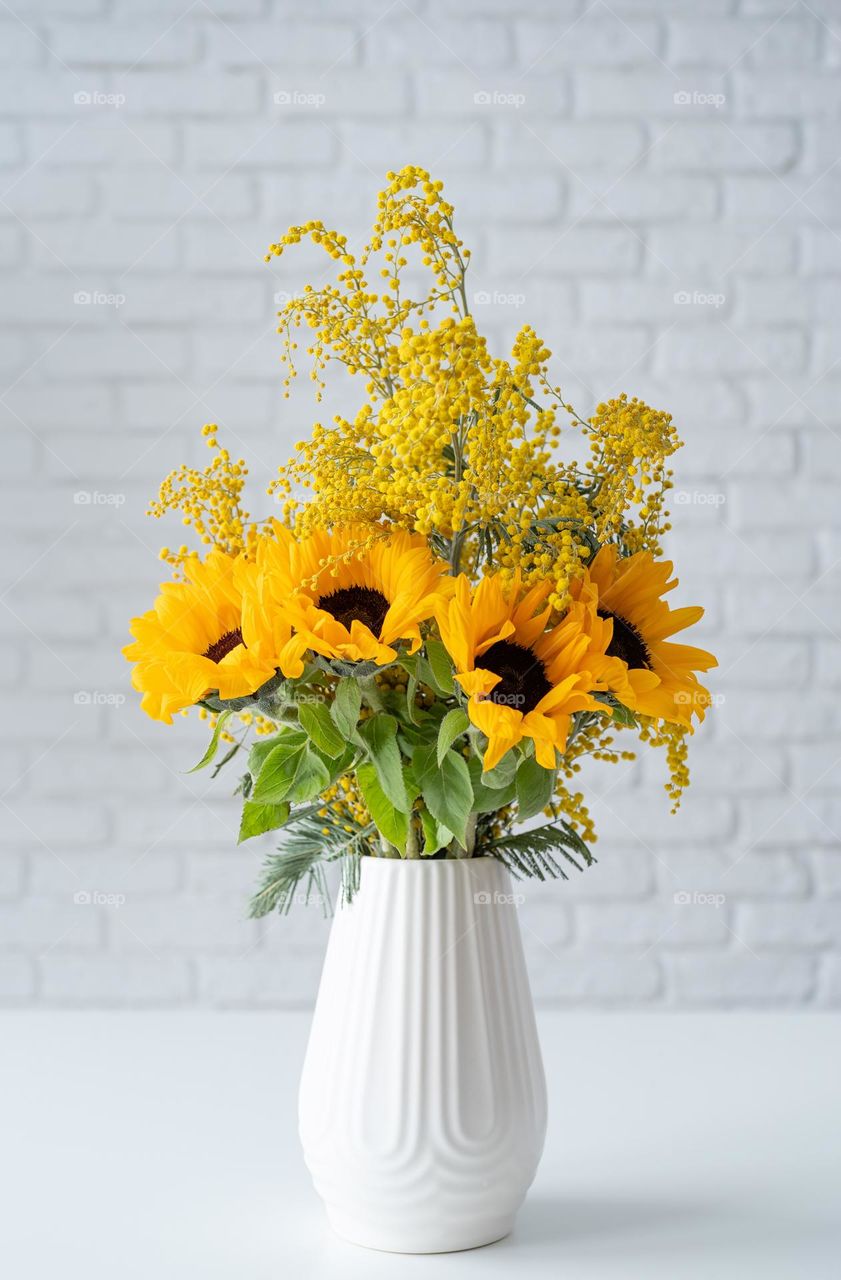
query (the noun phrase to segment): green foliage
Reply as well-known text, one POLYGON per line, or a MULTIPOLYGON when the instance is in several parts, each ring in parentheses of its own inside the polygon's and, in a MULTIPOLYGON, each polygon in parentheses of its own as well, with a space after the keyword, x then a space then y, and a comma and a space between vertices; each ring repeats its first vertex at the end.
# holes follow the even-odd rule
POLYGON ((411 806, 407 791, 400 751, 397 742, 398 722, 393 716, 378 712, 359 726, 359 732, 375 770, 380 787, 389 801, 397 810, 408 814, 411 806))
POLYGON ((449 710, 441 721, 438 734, 437 745, 437 761, 440 766, 447 751, 457 739, 468 730, 470 723, 468 715, 461 707, 449 710))
POLYGON ((335 686, 334 699, 330 709, 330 714, 338 730, 345 740, 350 740, 355 732, 359 717, 361 706, 361 690, 357 680, 349 677, 342 677, 335 686))
POLYGON ((503 787, 492 788, 487 783, 488 774, 483 773, 482 762, 480 758, 473 756, 467 762, 473 790, 473 811, 480 814, 487 813, 492 813, 512 802, 515 797, 515 782, 513 773, 510 781, 503 787))
POLYGON ((193 773, 204 768, 212 761, 216 754, 220 739, 221 734, 227 721, 229 720, 232 713, 231 711, 223 711, 218 717, 212 733, 211 739, 203 756, 199 761, 188 773, 193 773))
POLYGON ((327 913, 332 908, 323 864, 342 860, 342 899, 349 902, 358 887, 361 854, 373 852, 372 842, 376 835, 373 824, 347 831, 345 823, 323 814, 318 806, 312 805, 292 814, 285 829, 283 848, 266 859, 257 891, 251 901, 250 915, 256 919, 277 910, 286 914, 300 891, 305 898, 317 895, 327 913))
POLYGON ((428 665, 431 675, 434 688, 441 694, 445 696, 450 696, 454 693, 453 664, 447 651, 442 642, 433 638, 428 638, 425 646, 428 665))
POLYGON ((367 808, 379 832, 387 842, 395 847, 403 856, 406 852, 409 830, 409 819, 408 804, 404 810, 395 806, 384 791, 376 768, 373 764, 366 763, 357 766, 357 781, 367 808))
POLYGON ((527 830, 498 837, 487 842, 477 852, 500 859, 516 878, 536 878, 540 880, 569 877, 556 858, 561 858, 578 870, 583 870, 581 863, 589 867, 595 860, 589 849, 575 830, 564 820, 559 818, 552 822, 527 830))
POLYGON ((337 727, 328 708, 323 701, 303 701, 298 703, 298 715, 301 726, 318 749, 328 757, 335 759, 343 754, 347 746, 347 735, 343 735, 337 727))
POLYGON ((453 833, 462 848, 467 848, 467 825, 473 804, 473 791, 467 761, 453 750, 447 750, 439 766, 437 756, 437 744, 419 747, 414 753, 412 764, 413 774, 422 792, 425 804, 436 819, 453 833))
POLYGON ((313 798, 328 787, 331 782, 330 772, 321 757, 313 750, 305 733, 294 730, 284 732, 262 759, 255 779, 251 797, 255 801, 277 804, 287 799, 290 803, 301 803, 313 798))
POLYGON ((290 816, 290 804, 284 801, 278 804, 267 804, 247 799, 243 806, 238 840, 240 844, 248 839, 275 829, 284 825, 290 816))
POLYGON ((543 811, 550 804, 554 790, 556 772, 543 768, 533 758, 522 760, 517 770, 515 782, 519 818, 524 821, 543 811))

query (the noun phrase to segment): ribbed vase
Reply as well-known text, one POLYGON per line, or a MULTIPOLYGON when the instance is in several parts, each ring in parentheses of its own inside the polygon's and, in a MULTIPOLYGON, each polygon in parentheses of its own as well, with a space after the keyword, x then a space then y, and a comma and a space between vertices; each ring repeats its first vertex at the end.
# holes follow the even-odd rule
POLYGON ((331 931, 301 1082, 298 1119, 305 1158, 334 1230, 354 1243, 389 1251, 426 1253, 472 1248, 506 1236, 533 1179, 542 1153, 546 1124, 545 1080, 509 873, 495 859, 403 860, 365 857, 360 888, 352 904, 338 910, 331 931))

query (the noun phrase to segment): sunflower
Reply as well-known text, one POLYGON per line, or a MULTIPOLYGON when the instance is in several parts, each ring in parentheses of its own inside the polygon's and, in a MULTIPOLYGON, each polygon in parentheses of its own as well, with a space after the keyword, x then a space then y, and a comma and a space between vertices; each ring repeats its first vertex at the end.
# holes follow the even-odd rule
POLYGON ((587 604, 576 602, 558 625, 546 631, 550 607, 536 613, 550 593, 551 583, 541 583, 523 594, 518 579, 506 590, 499 575, 486 576, 472 592, 464 574, 457 581, 451 598, 440 603, 436 615, 443 642, 456 666, 456 678, 469 696, 468 715, 489 740, 484 756, 484 770, 492 769, 509 749, 525 738, 533 739, 536 761, 548 770, 556 767, 556 752, 565 750, 572 712, 600 709, 600 704, 590 696, 593 689, 601 687, 592 673, 593 666, 603 661, 608 635, 587 630, 587 604))
POLYGON ((141 705, 150 717, 171 724, 172 714, 197 703, 214 690, 224 699, 243 696, 254 692, 276 672, 274 654, 258 642, 242 612, 243 588, 256 569, 241 557, 234 558, 219 550, 212 550, 204 562, 194 555, 184 562, 185 581, 164 583, 153 608, 131 622, 130 630, 135 640, 121 651, 134 665, 131 684, 143 694, 141 705))
POLYGON ((298 542, 290 532, 277 524, 258 546, 255 615, 261 613, 266 627, 278 616, 294 628, 293 636, 279 651, 279 664, 286 677, 299 677, 303 670, 303 654, 308 650, 339 663, 368 664, 371 670, 395 661, 398 641, 407 641, 412 654, 422 645, 419 624, 433 615, 447 566, 432 557, 425 539, 402 531, 367 525, 349 525, 329 532, 317 530, 298 542))
POLYGON ((602 547, 579 580, 571 585, 574 599, 595 603, 598 617, 611 626, 606 663, 597 670, 617 699, 630 710, 690 728, 693 710, 702 720, 710 695, 696 677, 695 671, 706 671, 718 664, 713 655, 699 648, 673 643, 668 638, 697 622, 705 612, 699 605, 673 609, 661 597, 678 585, 671 561, 655 561, 649 551, 642 551, 621 559, 614 544, 602 547))

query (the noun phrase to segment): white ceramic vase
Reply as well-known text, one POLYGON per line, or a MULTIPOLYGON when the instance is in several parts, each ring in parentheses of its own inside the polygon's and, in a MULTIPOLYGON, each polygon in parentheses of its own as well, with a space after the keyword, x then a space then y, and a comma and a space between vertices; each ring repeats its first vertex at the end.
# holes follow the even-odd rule
POLYGON ((298 1118, 305 1159, 335 1232, 357 1244, 388 1251, 421 1253, 463 1250, 505 1237, 533 1179, 542 1151, 546 1126, 545 1080, 511 883, 507 870, 496 859, 406 860, 364 857, 360 888, 352 904, 338 910, 331 931, 301 1083, 298 1118))

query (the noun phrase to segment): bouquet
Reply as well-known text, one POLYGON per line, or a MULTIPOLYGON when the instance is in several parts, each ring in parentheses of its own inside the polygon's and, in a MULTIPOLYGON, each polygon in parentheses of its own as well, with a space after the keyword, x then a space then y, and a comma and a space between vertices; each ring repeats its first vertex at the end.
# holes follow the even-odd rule
POLYGON ((266 255, 280 257, 307 237, 335 263, 332 282, 293 295, 279 313, 285 393, 300 370, 300 335, 319 402, 329 364, 340 364, 364 388, 355 416, 316 424, 269 486, 274 511, 257 521, 242 507, 248 468, 221 445, 215 424, 202 428, 213 457, 204 471, 182 466, 165 479, 149 514, 179 512, 202 546, 161 552, 172 571, 152 609, 131 621, 132 642, 124 650, 145 712, 166 724, 195 708, 213 732, 199 768, 241 762, 237 791, 242 799, 240 841, 278 830, 280 848, 267 859, 251 912, 258 916, 325 889, 325 863, 340 860, 345 899, 358 887, 362 858, 497 858, 518 876, 551 877, 591 864, 595 831, 576 777, 586 756, 610 762, 633 757, 628 740, 664 749, 673 806, 687 782, 686 741, 711 700, 697 675, 716 665, 712 654, 673 639, 702 617, 701 607, 671 608, 665 597, 678 583, 661 550, 673 473, 666 464, 681 444, 670 415, 622 394, 581 417, 549 375, 550 350, 527 324, 519 331, 509 359, 492 356, 471 315, 466 284, 470 254, 455 233, 453 208, 427 172, 411 166, 388 176, 369 241, 358 253, 319 220, 292 227, 266 255))

